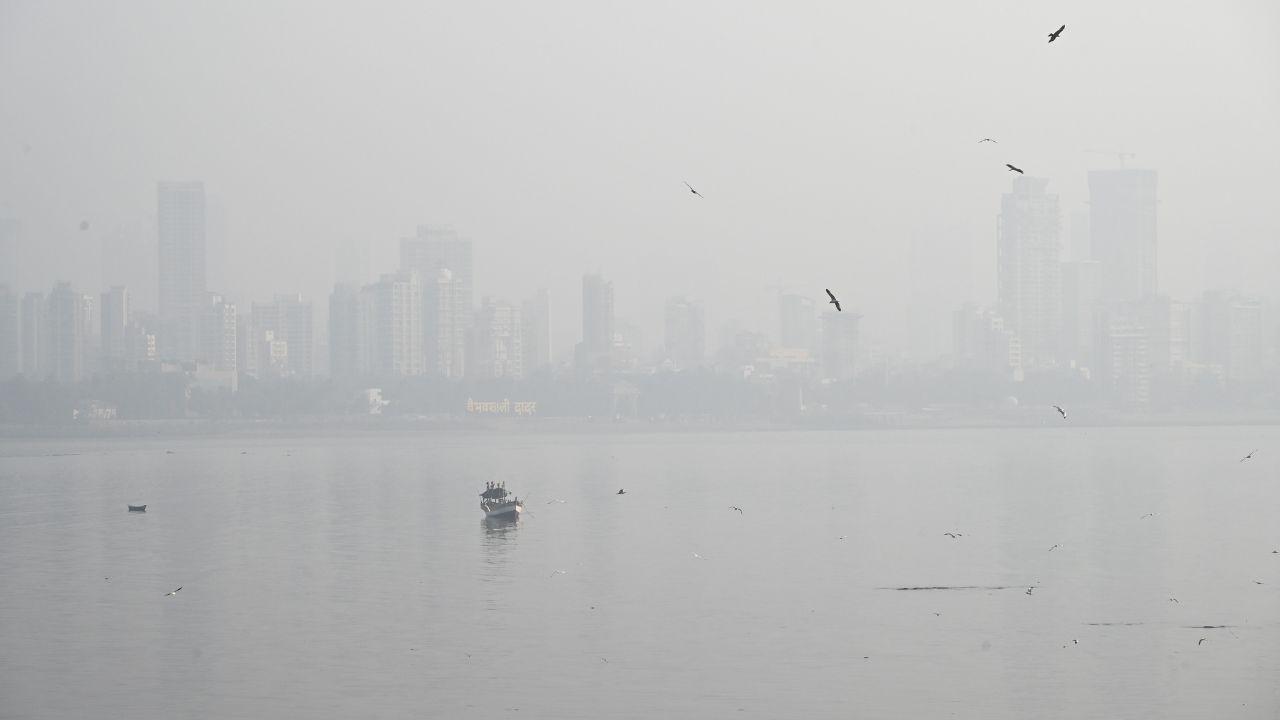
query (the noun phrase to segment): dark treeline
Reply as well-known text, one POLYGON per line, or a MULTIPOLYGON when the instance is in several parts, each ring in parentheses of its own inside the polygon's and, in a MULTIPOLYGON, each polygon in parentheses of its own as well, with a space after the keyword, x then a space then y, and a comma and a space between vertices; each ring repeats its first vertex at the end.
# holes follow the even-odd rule
MULTIPOLYGON (((807 416, 836 417, 876 412, 950 411, 956 414, 1006 412, 1013 408, 1061 404, 1076 408, 1114 409, 1110 388, 1066 370, 1031 375, 1017 383, 990 372, 924 366, 864 372, 851 381, 824 383, 785 373, 749 378, 709 371, 600 376, 542 373, 520 380, 448 380, 428 377, 386 378, 381 381, 272 379, 240 378, 238 392, 203 388, 182 373, 98 375, 79 383, 32 382, 19 377, 0 384, 0 422, 11 424, 65 424, 92 419, 146 420, 178 418, 249 419, 370 414, 369 388, 380 389, 383 416, 467 416, 467 402, 536 402, 538 417, 679 419, 684 418, 748 418, 794 420, 807 416)), ((1280 412, 1280 383, 1263 382, 1232 386, 1209 378, 1189 383, 1154 377, 1145 412, 1214 411, 1280 412)))

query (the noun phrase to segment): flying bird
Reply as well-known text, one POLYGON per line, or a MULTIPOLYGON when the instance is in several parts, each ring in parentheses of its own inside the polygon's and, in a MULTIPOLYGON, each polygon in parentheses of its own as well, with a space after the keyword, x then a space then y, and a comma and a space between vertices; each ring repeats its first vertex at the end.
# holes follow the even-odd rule
POLYGON ((1061 407, 1057 405, 1053 405, 1052 407, 1059 412, 1064 420, 1068 418, 1065 412, 1061 407))
POLYGON ((703 199, 703 196, 686 181, 683 181, 684 183, 689 189, 691 193, 703 199))
POLYGON ((730 509, 738 512, 742 515, 743 511, 740 507, 734 506, 730 506, 729 510, 730 509))
POLYGON ((180 586, 175 589, 165 594, 166 597, 173 596, 177 596, 175 595, 184 587, 180 586))
POLYGON ((1056 544, 1049 548, 1049 552, 1051 552, 1055 549, 1061 547, 1061 545, 1060 544, 1056 544))
POLYGON ((1203 637, 1198 640, 1197 646, 1201 645, 1202 643, 1206 641, 1207 638, 1203 638, 1203 637))
POLYGON ((1257 451, 1256 449, 1255 449, 1242 458, 1241 458, 1240 462, 1243 462, 1252 458, 1253 456, 1257 451))
POLYGON ((1024 171, 1018 168, 1011 164, 1006 163, 1006 167, 1011 171, 1015 172, 1019 174, 1024 174, 1024 171))
POLYGON ((563 504, 567 502, 566 500, 560 499, 550 499, 552 500, 548 500, 546 504, 551 504, 556 503, 563 504))
POLYGON ((1171 597, 1168 600, 1175 603, 1180 604, 1180 601, 1175 598, 1171 597))
POLYGON ((1146 513, 1139 518, 1141 519, 1145 519, 1151 517, 1152 517, 1156 514, 1153 513, 1146 513))
POLYGON ((1065 29, 1065 24, 1063 24, 1057 30, 1052 33, 1048 35, 1049 39, 1048 42, 1051 43, 1055 41, 1062 33, 1065 29))
POLYGON ((842 311, 841 305, 839 301, 829 289, 826 289, 826 292, 830 299, 828 304, 833 304, 837 309, 838 313, 842 311))
POLYGON ((989 142, 997 144, 999 143, 993 139, 989 138, 984 138, 980 140, 979 139, 979 144, 983 143, 984 142, 989 142))
POLYGON ((963 536, 961 533, 948 532, 943 535, 948 536, 952 538, 952 539, 956 539, 963 536))
POLYGON ((563 570, 556 570, 551 573, 549 577, 554 577, 557 575, 563 574, 567 574, 567 571, 563 570))

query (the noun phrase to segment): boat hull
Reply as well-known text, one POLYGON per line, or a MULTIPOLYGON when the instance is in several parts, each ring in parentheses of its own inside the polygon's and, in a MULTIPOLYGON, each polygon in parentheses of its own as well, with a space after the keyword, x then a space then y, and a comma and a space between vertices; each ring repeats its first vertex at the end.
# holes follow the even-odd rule
POLYGON ((523 504, 516 502, 498 502, 486 501, 481 503, 481 509, 485 512, 486 518, 500 519, 505 520, 514 520, 518 518, 523 509, 523 504))

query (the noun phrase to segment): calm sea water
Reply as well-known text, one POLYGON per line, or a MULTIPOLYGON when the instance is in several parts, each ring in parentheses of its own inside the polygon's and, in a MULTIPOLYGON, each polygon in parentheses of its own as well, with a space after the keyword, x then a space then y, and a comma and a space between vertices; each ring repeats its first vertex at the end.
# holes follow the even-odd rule
POLYGON ((0 718, 236 718, 530 718, 1275 718, 1280 716, 1280 553, 1280 431, 1280 427, 620 435, 411 436, 0 442, 0 718), (532 511, 516 526, 489 526, 480 515, 477 494, 487 479, 507 481, 532 511), (127 514, 126 503, 147 503, 146 514, 127 514))

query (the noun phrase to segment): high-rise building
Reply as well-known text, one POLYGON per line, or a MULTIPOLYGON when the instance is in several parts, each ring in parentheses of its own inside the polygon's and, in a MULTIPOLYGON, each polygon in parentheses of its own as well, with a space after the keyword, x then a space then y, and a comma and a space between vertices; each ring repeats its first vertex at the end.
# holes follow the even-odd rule
POLYGON ((462 378, 466 372, 467 338, 471 321, 460 313, 459 309, 465 305, 464 288, 452 271, 441 267, 423 283, 422 328, 423 353, 426 372, 448 378, 462 378))
POLYGON ((549 292, 544 288, 537 291, 533 296, 522 303, 521 313, 522 327, 523 370, 526 375, 551 365, 549 311, 549 292))
POLYGON ((524 358, 522 338, 523 327, 521 310, 510 303, 484 297, 474 326, 475 338, 474 368, 476 375, 482 378, 497 378, 518 379, 524 376, 523 362, 524 358))
POLYGON ((706 349, 706 337, 704 307, 700 301, 684 296, 670 297, 666 302, 664 321, 666 358, 676 370, 689 370, 698 368, 704 364, 706 349))
POLYGON ((856 370, 858 331, 860 315, 847 311, 840 312, 833 311, 822 314, 822 350, 821 357, 823 378, 829 380, 845 381, 853 378, 856 370))
POLYGON ((25 294, 22 303, 22 333, 21 337, 22 373, 27 379, 34 380, 43 379, 47 373, 47 308, 44 295, 39 292, 33 291, 25 294))
POLYGON ((1149 332, 1127 312, 1102 310, 1097 325, 1099 333, 1095 346, 1098 356, 1095 365, 1103 381, 1109 384, 1114 401, 1123 409, 1140 409, 1150 404, 1151 366, 1149 360, 1149 332))
POLYGON ((48 367, 45 374, 58 382, 73 383, 78 382, 85 376, 85 323, 86 317, 84 295, 73 290, 69 283, 58 283, 49 295, 47 303, 45 336, 48 342, 48 367))
MULTIPOLYGON (((238 369, 238 321, 236 305, 226 302, 221 295, 209 293, 200 324, 202 339, 199 360, 211 366, 215 370, 235 373, 238 369)), ((233 391, 235 382, 233 378, 233 391)))
POLYGON ((988 370, 1017 377, 1022 371, 1021 349, 1017 337, 1005 327, 1003 319, 992 309, 980 309, 972 304, 967 304, 953 313, 953 354, 956 365, 963 368, 988 370))
MULTIPOLYGON (((288 349, 287 363, 284 367, 284 374, 305 378, 312 377, 314 370, 314 335, 312 302, 303 300, 301 294, 280 294, 269 302, 252 302, 250 320, 252 327, 250 342, 255 344, 268 342, 265 333, 270 332, 273 336, 271 342, 285 342, 288 349)), ((254 347, 255 355, 259 358, 266 357, 267 349, 254 347)))
POLYGON ((783 348, 813 352, 816 347, 816 313, 813 298, 792 292, 783 292, 778 295, 779 319, 779 345, 783 348))
POLYGON ((1100 300, 1100 264, 1095 261, 1064 262, 1061 267, 1061 284, 1062 292, 1061 315, 1062 334, 1059 347, 1059 359, 1066 363, 1074 363, 1077 367, 1090 366, 1095 357, 1093 347, 1097 334, 1094 324, 1100 300))
POLYGON ((206 256, 205 194, 203 182, 160 182, 158 188, 158 306, 161 325, 159 337, 160 353, 164 358, 185 361, 195 360, 200 349, 199 319, 203 312, 206 295, 206 256))
POLYGON ((454 228, 448 225, 420 225, 415 237, 402 239, 400 245, 400 272, 418 272, 420 278, 423 307, 421 312, 427 371, 447 377, 462 377, 465 371, 466 340, 473 320, 474 300, 472 241, 460 237, 454 228))
POLYGON ((1061 306, 1059 216, 1058 195, 1046 193, 1048 179, 1019 176, 1013 180, 1013 191, 1003 195, 998 227, 997 254, 998 307, 1007 327, 1018 336, 1024 367, 1048 367, 1055 363, 1060 330, 1061 306))
POLYGON ((126 368, 130 353, 128 334, 130 318, 129 313, 129 293, 125 286, 116 286, 101 294, 101 328, 102 368, 108 372, 123 372, 126 368))
POLYGON ((361 313, 360 302, 361 292, 356 286, 347 284, 336 284, 330 296, 329 305, 329 336, 330 376, 338 378, 353 378, 360 376, 361 338, 361 313))
POLYGON ((1154 170, 1116 169, 1089 172, 1088 178, 1090 197, 1090 230, 1092 259, 1100 262, 1102 275, 1101 289, 1103 302, 1138 301, 1154 296, 1157 291, 1157 198, 1157 174, 1154 170))
POLYGON ((605 280, 600 274, 585 274, 583 278, 582 303, 582 340, 577 349, 577 365, 580 370, 592 372, 607 372, 611 369, 615 329, 614 312, 614 292, 613 283, 605 280))
POLYGON ((21 304, 17 295, 11 291, 9 286, 0 284, 0 382, 22 373, 21 340, 21 304))
POLYGON ((422 291, 418 273, 384 274, 379 282, 366 286, 361 290, 360 307, 360 375, 378 377, 421 375, 424 371, 422 329, 422 291))
POLYGON ((613 369, 631 371, 638 369, 642 361, 645 350, 643 332, 639 325, 624 319, 616 319, 610 365, 613 369))

